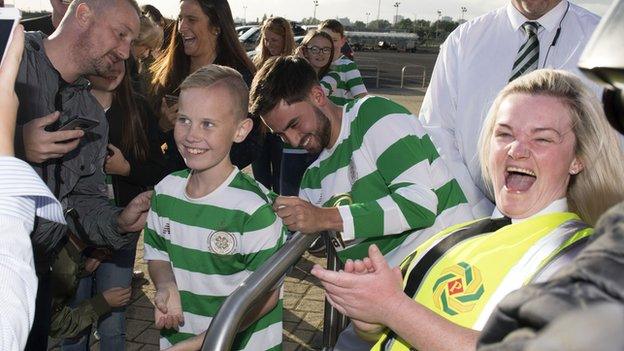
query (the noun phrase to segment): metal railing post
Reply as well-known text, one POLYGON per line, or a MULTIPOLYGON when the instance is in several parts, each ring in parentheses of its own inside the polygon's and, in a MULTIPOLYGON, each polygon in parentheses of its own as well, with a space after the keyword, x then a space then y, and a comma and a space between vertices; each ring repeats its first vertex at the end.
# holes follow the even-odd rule
POLYGON ((404 81, 405 71, 407 67, 405 66, 404 66, 401 71, 401 77, 400 88, 403 88, 404 86, 404 81))
MULTIPOLYGON (((325 297, 324 311, 323 332, 323 350, 332 350, 336 343, 339 335, 346 325, 347 318, 341 314, 333 307, 325 297)), ((331 238, 324 232, 323 237, 325 244, 327 255, 327 269, 330 270, 337 271, 343 268, 343 264, 338 257, 331 238)))
MULTIPOLYGON (((421 88, 425 88, 426 82, 426 69, 424 66, 418 65, 407 65, 402 67, 401 72, 401 80, 400 87, 404 89, 404 80, 406 76, 405 72, 408 67, 411 67, 418 68, 422 69, 422 79, 421 88)), ((409 77, 413 77, 415 78, 419 76, 417 75, 406 75, 409 77)))
POLYGON ((226 351, 230 350, 239 326, 245 315, 254 302, 272 289, 280 280, 289 268, 297 262, 313 241, 317 238, 320 234, 306 235, 297 231, 285 245, 252 274, 226 299, 213 319, 206 333, 201 350, 206 351, 226 351))

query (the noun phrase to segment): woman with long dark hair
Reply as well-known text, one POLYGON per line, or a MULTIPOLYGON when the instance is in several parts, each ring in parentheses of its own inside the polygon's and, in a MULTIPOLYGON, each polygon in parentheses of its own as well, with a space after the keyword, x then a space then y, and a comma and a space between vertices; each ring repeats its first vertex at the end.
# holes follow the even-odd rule
MULTIPOLYGON (((256 70, 253 64, 246 54, 236 35, 234 23, 228 2, 224 0, 181 0, 180 5, 180 13, 176 23, 177 33, 171 36, 167 49, 156 60, 150 69, 152 74, 151 87, 151 97, 154 102, 154 107, 161 112, 159 123, 162 130, 168 132, 172 129, 177 110, 177 90, 180 83, 191 73, 203 66, 210 64, 217 64, 226 66, 236 69, 243 77, 246 83, 250 84, 256 70)), ((241 169, 250 164, 256 156, 259 149, 257 141, 259 124, 257 118, 254 118, 254 128, 245 141, 234 145, 230 155, 233 163, 241 169)), ((179 168, 185 168, 184 162, 178 154, 172 138, 168 138, 168 153, 177 158, 179 168)))

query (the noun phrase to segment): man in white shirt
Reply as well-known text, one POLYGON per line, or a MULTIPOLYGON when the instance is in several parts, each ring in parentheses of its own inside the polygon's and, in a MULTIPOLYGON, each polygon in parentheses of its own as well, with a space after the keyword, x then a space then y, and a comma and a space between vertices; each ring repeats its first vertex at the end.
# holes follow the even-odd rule
POLYGON ((34 266, 32 247, 29 235, 33 228, 35 215, 48 220, 64 224, 65 222, 61 206, 41 179, 27 163, 14 157, 14 135, 18 101, 13 89, 23 48, 24 38, 23 30, 20 25, 15 31, 13 39, 4 62, 0 68, 0 129, 0 317, 0 350, 20 350, 24 348, 34 316, 37 281, 34 266))
MULTIPOLYGON (((482 197, 486 192, 481 176, 477 152, 477 144, 483 121, 496 95, 509 82, 515 62, 519 56, 519 49, 527 40, 528 35, 523 28, 524 22, 533 21, 539 23, 537 34, 539 45, 538 69, 545 68, 561 69, 579 74, 577 66, 578 59, 600 18, 584 9, 565 0, 512 0, 507 5, 463 24, 453 31, 441 47, 432 78, 421 108, 419 117, 436 144, 441 148, 440 153, 455 172, 454 176, 461 184, 472 181, 480 188, 483 194, 466 194, 469 198, 482 197)), ((592 84, 598 94, 599 88, 592 84)), ((488 201, 484 197, 483 206, 488 201)))

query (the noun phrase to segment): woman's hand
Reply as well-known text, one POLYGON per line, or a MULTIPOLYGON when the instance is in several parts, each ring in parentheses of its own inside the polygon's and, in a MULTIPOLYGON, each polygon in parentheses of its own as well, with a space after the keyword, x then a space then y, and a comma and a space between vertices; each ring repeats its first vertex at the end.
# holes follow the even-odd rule
MULTIPOLYGON (((376 323, 370 323, 360 320, 352 318, 351 321, 355 328, 356 333, 363 339, 372 341, 377 340, 385 328, 383 325, 376 323)), ((348 259, 345 264, 343 272, 363 275, 366 274, 374 273, 375 269, 374 268, 371 259, 367 257, 362 260, 354 260, 348 259)))
POLYGON ((131 166, 124 156, 120 149, 111 144, 108 144, 108 149, 110 152, 106 158, 105 165, 105 172, 108 174, 115 175, 128 176, 131 170, 131 166))
POLYGON ((390 267, 376 245, 370 245, 369 250, 369 258, 363 261, 347 262, 343 271, 337 272, 326 270, 318 265, 314 266, 311 273, 319 279, 325 288, 329 302, 340 312, 354 319, 371 324, 387 325, 387 321, 402 304, 404 295, 402 288, 402 278, 400 269, 390 267))
POLYGON ((162 131, 166 132, 172 129, 174 125, 178 110, 178 104, 177 102, 169 106, 165 97, 164 96, 161 102, 159 126, 162 131))

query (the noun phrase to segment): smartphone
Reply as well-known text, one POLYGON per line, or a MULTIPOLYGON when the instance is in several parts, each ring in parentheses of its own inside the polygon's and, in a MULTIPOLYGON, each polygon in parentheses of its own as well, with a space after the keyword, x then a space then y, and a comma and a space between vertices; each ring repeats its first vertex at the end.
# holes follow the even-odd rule
POLYGON ((1 52, 0 54, 1 58, 0 65, 4 60, 9 44, 12 38, 14 29, 19 23, 21 16, 20 10, 16 8, 6 8, 2 7, 4 8, 0 8, 0 48, 1 52))
POLYGON ((69 130, 78 130, 88 131, 99 125, 98 121, 88 119, 81 117, 77 117, 69 120, 63 124, 58 128, 58 131, 69 130))
POLYGON ((175 95, 171 95, 167 94, 166 96, 165 94, 165 99, 168 106, 171 106, 178 102, 179 97, 175 95))

